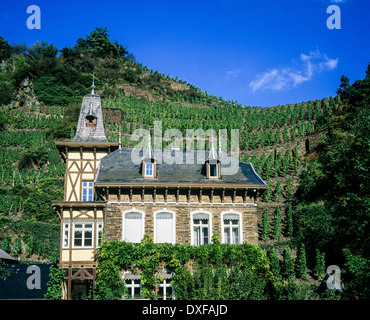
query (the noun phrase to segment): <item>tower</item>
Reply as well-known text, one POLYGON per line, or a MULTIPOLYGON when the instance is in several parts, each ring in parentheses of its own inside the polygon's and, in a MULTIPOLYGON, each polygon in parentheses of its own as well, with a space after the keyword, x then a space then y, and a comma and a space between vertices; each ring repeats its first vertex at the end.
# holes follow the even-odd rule
POLYGON ((118 148, 118 143, 111 143, 105 138, 101 101, 100 96, 94 93, 94 80, 91 94, 85 95, 83 98, 75 137, 69 141, 57 141, 56 145, 66 163, 64 191, 64 201, 53 201, 53 206, 61 220, 61 242, 59 265, 66 270, 66 280, 63 286, 66 298, 71 298, 72 286, 78 287, 81 295, 85 295, 89 285, 94 285, 96 265, 94 258, 94 253, 100 242, 103 226, 105 202, 100 201, 101 197, 95 192, 94 181, 97 174, 100 159, 118 148))

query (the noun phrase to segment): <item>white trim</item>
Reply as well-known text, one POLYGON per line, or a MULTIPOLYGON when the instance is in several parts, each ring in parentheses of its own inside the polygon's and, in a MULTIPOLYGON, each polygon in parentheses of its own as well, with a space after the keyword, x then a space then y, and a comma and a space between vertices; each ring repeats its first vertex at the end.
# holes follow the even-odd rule
POLYGON ((256 172, 252 163, 253 162, 248 163, 250 164, 253 172, 261 181, 264 185, 268 185, 267 184, 256 172))
MULTIPOLYGON (((102 219, 97 219, 96 222, 96 237, 94 241, 96 245, 97 249, 99 246, 99 231, 100 231, 103 233, 104 227, 104 220, 102 219), (101 230, 100 230, 99 230, 99 226, 97 225, 101 224, 102 226, 101 230)), ((103 239, 103 235, 102 233, 102 241, 103 239)))
POLYGON ((202 209, 198 209, 200 210, 195 210, 191 212, 190 213, 191 225, 190 229, 191 241, 191 245, 195 245, 194 242, 194 237, 193 230, 194 224, 193 220, 194 220, 193 216, 198 213, 207 214, 209 223, 208 222, 209 234, 209 243, 211 243, 212 235, 212 225, 213 227, 212 220, 212 213, 204 210, 202 209))
POLYGON ((156 241, 157 232, 156 221, 157 220, 156 215, 160 213, 171 213, 173 218, 172 219, 172 226, 173 230, 172 239, 173 239, 172 244, 175 244, 176 242, 176 213, 173 211, 163 208, 163 209, 155 211, 153 215, 154 217, 154 225, 153 223, 154 231, 154 243, 158 243, 156 241))
POLYGON ((69 219, 65 219, 63 220, 62 241, 62 248, 65 249, 70 248, 71 244, 70 243, 71 224, 71 220, 69 219), (65 246, 65 240, 67 240, 67 244, 65 246), (67 232, 67 235, 65 235, 65 232, 67 232), (67 227, 66 229, 66 225, 68 225, 67 227))
POLYGON ((125 241, 125 237, 124 233, 125 227, 125 214, 128 213, 132 212, 141 213, 142 215, 142 220, 141 225, 142 237, 144 236, 145 230, 145 212, 137 209, 133 207, 132 209, 126 210, 122 212, 122 238, 121 236, 122 241, 125 241))
POLYGON ((154 163, 150 162, 146 163, 148 162, 144 162, 144 177, 154 177, 154 163), (147 174, 147 165, 151 165, 152 168, 151 169, 152 174, 147 174))
POLYGON ((112 204, 131 204, 129 205, 136 204, 144 204, 163 205, 172 204, 191 205, 230 205, 234 206, 238 205, 243 206, 257 206, 257 204, 253 203, 237 203, 227 202, 229 203, 204 202, 198 203, 200 202, 158 202, 160 201, 154 202, 151 201, 143 202, 140 201, 138 202, 120 201, 122 202, 114 201, 109 201, 108 200, 107 205, 112 204))
POLYGON ((99 174, 101 165, 101 158, 100 158, 98 163, 98 167, 97 172, 95 178, 93 182, 96 183, 97 178, 99 174))
POLYGON ((239 216, 239 222, 238 226, 239 230, 239 244, 243 243, 243 226, 242 217, 242 213, 236 211, 232 209, 227 211, 221 212, 221 235, 222 243, 225 243, 224 230, 224 215, 229 214, 234 214, 239 216))
POLYGON ((94 246, 95 231, 94 228, 94 220, 86 219, 77 219, 72 221, 72 241, 71 245, 72 249, 78 249, 93 248, 94 246), (81 246, 76 246, 75 243, 75 225, 77 224, 81 224, 82 226, 81 230, 82 234, 81 241, 81 246), (85 227, 86 224, 90 224, 92 225, 91 230, 92 236, 91 241, 91 245, 89 246, 84 245, 85 240, 85 236, 84 232, 88 230, 90 230, 90 228, 86 230, 85 227))

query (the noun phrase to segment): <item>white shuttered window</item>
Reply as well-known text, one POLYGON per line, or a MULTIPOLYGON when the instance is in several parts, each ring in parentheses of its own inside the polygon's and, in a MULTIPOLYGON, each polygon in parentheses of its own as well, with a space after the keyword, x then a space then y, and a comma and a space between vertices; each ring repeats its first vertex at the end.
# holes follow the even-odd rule
POLYGON ((170 212, 160 212, 155 214, 155 242, 158 243, 170 243, 174 244, 175 242, 175 231, 174 214, 170 212))
POLYGON ((140 243, 144 233, 144 220, 143 213, 134 211, 136 212, 125 212, 124 217, 123 240, 127 242, 138 243, 140 243))

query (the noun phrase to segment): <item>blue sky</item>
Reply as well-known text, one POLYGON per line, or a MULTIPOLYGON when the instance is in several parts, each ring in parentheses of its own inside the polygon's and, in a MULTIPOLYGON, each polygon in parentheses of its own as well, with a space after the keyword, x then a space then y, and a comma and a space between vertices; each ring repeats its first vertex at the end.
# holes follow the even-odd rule
POLYGON ((370 0, 269 0, 250 1, 246 0, 180 1, 146 1, 142 0, 118 1, 75 1, 65 0, 60 2, 35 0, 29 1, 15 0, 0 4, 0 35, 11 43, 21 42, 31 45, 38 40, 51 42, 60 49, 66 46, 74 46, 78 37, 85 37, 97 26, 107 26, 111 39, 123 44, 135 55, 136 60, 151 68, 189 82, 212 94, 250 106, 272 106, 318 99, 335 95, 343 73, 353 81, 364 78, 367 65, 370 61, 369 20, 370 0), (29 16, 26 12, 28 5, 38 5, 41 10, 41 30, 28 29, 25 22, 29 16), (327 29, 327 19, 331 16, 326 12, 329 5, 337 5, 340 9, 341 29, 327 29))

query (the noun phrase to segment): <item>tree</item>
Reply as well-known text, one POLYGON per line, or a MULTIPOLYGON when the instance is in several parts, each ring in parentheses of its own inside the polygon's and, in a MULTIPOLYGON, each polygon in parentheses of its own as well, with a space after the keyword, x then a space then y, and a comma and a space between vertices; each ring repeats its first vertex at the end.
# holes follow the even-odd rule
POLYGON ((336 93, 341 96, 349 87, 350 85, 350 79, 344 75, 342 75, 340 81, 341 79, 341 82, 339 88, 338 88, 336 93))
POLYGON ((31 56, 36 57, 50 58, 54 58, 58 54, 59 50, 57 47, 52 44, 47 43, 49 42, 43 41, 41 42, 37 41, 32 47, 28 48, 28 52, 31 56))
POLYGON ((8 42, 4 38, 0 36, 0 62, 9 58, 11 54, 11 49, 12 49, 8 42))
POLYGON ((287 223, 287 228, 286 233, 288 237, 291 237, 293 234, 293 212, 292 203, 290 202, 288 206, 286 215, 287 223))
POLYGON ((315 252, 316 252, 315 257, 315 266, 314 268, 315 274, 318 278, 322 276, 325 272, 325 253, 321 253, 319 249, 317 248, 315 252))
POLYGON ((265 208, 263 214, 263 220, 262 225, 263 223, 263 228, 261 238, 265 240, 268 239, 270 230, 269 231, 270 227, 268 213, 268 208, 265 208))
POLYGON ((276 207, 275 209, 274 220, 273 237, 274 239, 278 239, 280 238, 281 230, 281 211, 280 207, 276 207))
POLYGON ((271 248, 268 253, 268 256, 271 264, 271 268, 273 273, 276 278, 280 278, 280 261, 277 255, 276 254, 274 247, 271 247, 271 248))
POLYGON ((106 27, 97 27, 88 35, 87 35, 85 39, 81 38, 77 39, 77 43, 72 50, 77 50, 84 49, 90 51, 98 57, 104 58, 107 57, 115 57, 115 58, 119 57, 124 58, 128 53, 125 47, 117 43, 117 41, 113 42, 109 39, 109 34, 106 27))
POLYGON ((280 201, 281 193, 281 184, 280 179, 277 179, 277 182, 275 187, 274 200, 276 201, 280 201))
POLYGON ((357 256, 370 257, 370 226, 368 222, 370 218, 370 198, 368 190, 370 190, 370 138, 368 131, 370 124, 370 78, 368 74, 363 80, 358 80, 352 85, 348 85, 348 79, 342 78, 340 96, 342 103, 336 112, 330 117, 325 125, 328 134, 315 150, 319 155, 311 160, 303 173, 297 194, 299 205, 296 211, 296 238, 305 238, 306 249, 310 248, 311 253, 316 248, 324 251, 329 259, 343 259, 342 248, 347 248, 357 256))
POLYGON ((284 250, 283 263, 284 261, 284 268, 285 274, 287 278, 293 278, 295 275, 295 271, 294 262, 291 254, 291 250, 289 246, 286 246, 284 250))
POLYGON ((298 274, 302 279, 307 280, 306 272, 307 272, 306 254, 305 249, 304 243, 302 243, 298 253, 297 266, 298 270, 298 274))

